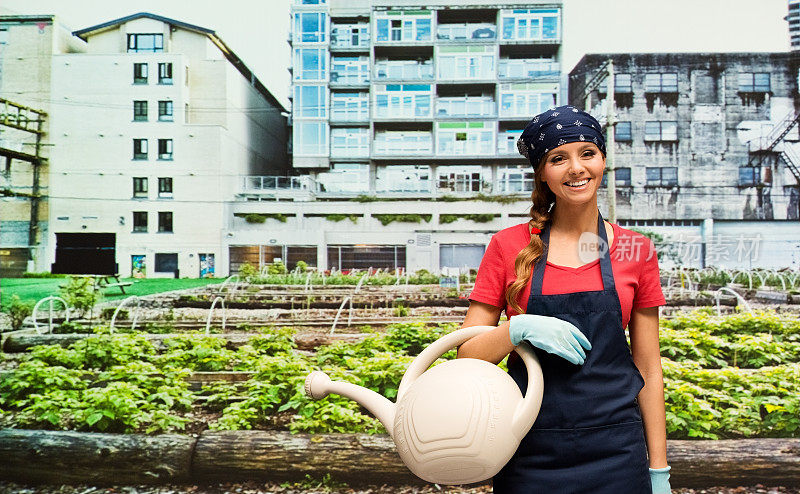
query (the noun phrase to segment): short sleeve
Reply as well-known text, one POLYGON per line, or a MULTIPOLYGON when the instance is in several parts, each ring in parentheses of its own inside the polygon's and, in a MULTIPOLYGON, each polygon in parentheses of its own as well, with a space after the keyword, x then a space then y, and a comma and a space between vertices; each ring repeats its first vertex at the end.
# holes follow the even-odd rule
POLYGON ((474 287, 469 297, 469 300, 485 303, 498 307, 505 308, 505 273, 503 257, 499 243, 494 236, 491 240, 484 254, 476 276, 474 287))
POLYGON ((661 306, 666 303, 661 286, 659 269, 657 255, 652 241, 648 239, 648 247, 645 260, 641 264, 638 286, 634 294, 633 309, 661 306))

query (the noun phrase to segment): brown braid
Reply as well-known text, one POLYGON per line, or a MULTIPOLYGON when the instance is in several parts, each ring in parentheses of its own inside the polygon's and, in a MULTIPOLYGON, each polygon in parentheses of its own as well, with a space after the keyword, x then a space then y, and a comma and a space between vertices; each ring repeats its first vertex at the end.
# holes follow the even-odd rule
MULTIPOLYGON (((544 250, 544 244, 538 234, 531 234, 530 243, 519 252, 515 261, 515 272, 517 278, 506 291, 506 301, 509 306, 519 313, 525 313, 517 300, 519 293, 525 286, 531 278, 533 267, 543 254, 544 250)), ((551 218, 550 206, 555 202, 555 195, 541 179, 545 156, 536 168, 537 170, 534 175, 534 189, 531 195, 532 203, 530 212, 531 218, 529 222, 529 227, 534 227, 541 230, 546 222, 551 218)))

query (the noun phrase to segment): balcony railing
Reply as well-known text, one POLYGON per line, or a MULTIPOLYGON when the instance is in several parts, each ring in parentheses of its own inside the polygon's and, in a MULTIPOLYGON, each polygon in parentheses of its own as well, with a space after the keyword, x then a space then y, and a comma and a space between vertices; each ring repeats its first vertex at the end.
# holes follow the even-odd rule
POLYGON ((433 149, 432 144, 432 138, 430 135, 415 137, 404 137, 386 136, 378 133, 373 144, 373 153, 379 155, 427 155, 432 154, 433 149))
POLYGON ((492 98, 441 98, 437 100, 436 109, 436 117, 492 117, 496 115, 496 104, 492 98))
POLYGON ((543 61, 539 59, 501 59, 498 66, 499 78, 503 79, 522 78, 526 79, 547 78, 559 77, 560 73, 560 62, 543 61))
POLYGON ((377 62, 375 65, 375 79, 419 80, 429 80, 433 79, 433 65, 430 61, 426 63, 406 62, 377 62))
POLYGON ((497 27, 493 24, 440 24, 437 29, 437 40, 463 41, 470 40, 491 40, 496 39, 497 33, 497 27))

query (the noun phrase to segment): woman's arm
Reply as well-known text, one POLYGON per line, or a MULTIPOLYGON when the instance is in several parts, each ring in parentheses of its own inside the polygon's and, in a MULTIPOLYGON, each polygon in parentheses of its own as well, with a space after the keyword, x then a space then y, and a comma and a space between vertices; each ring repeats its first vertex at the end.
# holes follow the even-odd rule
POLYGON ((645 384, 638 396, 638 400, 643 422, 649 458, 650 468, 663 468, 667 466, 666 447, 666 425, 664 395, 664 387, 659 344, 659 318, 658 307, 639 308, 632 311, 629 327, 632 355, 635 364, 644 378, 645 384))
MULTIPOLYGON (((514 348, 509 336, 509 322, 507 321, 495 329, 473 337, 458 348, 457 358, 475 358, 485 360, 497 364, 511 352, 514 348)), ((502 308, 480 302, 471 301, 462 328, 476 326, 496 326, 499 320, 502 308)))

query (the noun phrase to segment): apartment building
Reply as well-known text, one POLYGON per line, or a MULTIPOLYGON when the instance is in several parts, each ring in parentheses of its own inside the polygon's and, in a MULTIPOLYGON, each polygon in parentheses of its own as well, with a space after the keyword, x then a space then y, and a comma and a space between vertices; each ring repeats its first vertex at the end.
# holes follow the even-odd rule
POLYGON ((565 94, 560 63, 562 12, 560 1, 506 1, 490 3, 475 1, 391 1, 294 0, 291 7, 292 105, 292 166, 297 177, 247 177, 242 185, 241 201, 231 205, 229 243, 231 273, 243 262, 262 264, 281 257, 290 267, 300 259, 315 267, 347 269, 369 267, 438 270, 443 267, 477 267, 491 234, 504 226, 523 221, 534 178, 526 160, 518 155, 515 142, 530 117, 561 102, 565 94), (512 204, 493 202, 498 198, 511 198, 512 204), (259 214, 265 223, 252 222, 259 214))
POLYGON ((682 243, 694 243, 694 251, 684 260, 686 264, 743 267, 754 266, 776 268, 800 266, 800 157, 798 73, 800 65, 794 53, 749 53, 653 54, 587 54, 570 73, 570 103, 588 108, 606 124, 607 80, 594 87, 586 85, 612 59, 615 74, 614 97, 617 119, 614 129, 616 144, 616 210, 620 223, 659 231, 682 243))
POLYGON ((73 32, 81 48, 72 53, 54 53, 51 59, 52 87, 50 115, 50 202, 47 259, 54 272, 79 273, 89 270, 145 277, 191 277, 220 275, 217 265, 227 266, 227 250, 222 249, 226 223, 225 206, 239 191, 240 176, 286 174, 288 165, 285 109, 213 30, 148 13, 140 13, 73 32))

